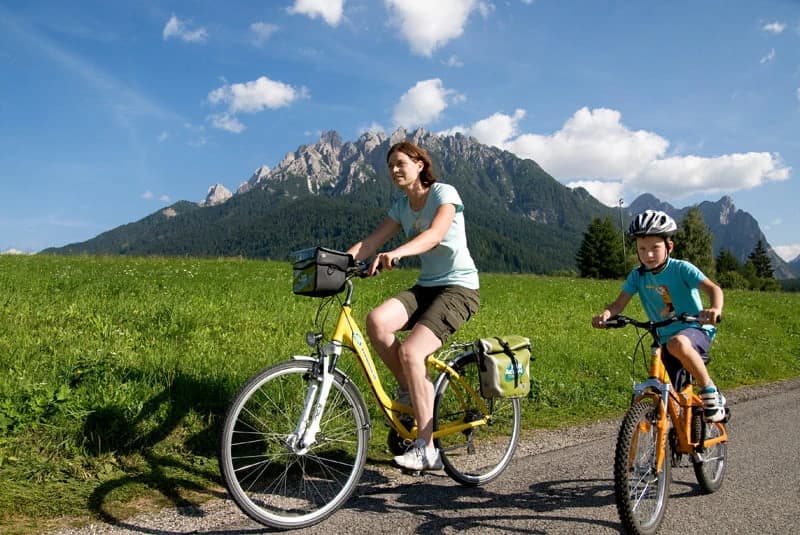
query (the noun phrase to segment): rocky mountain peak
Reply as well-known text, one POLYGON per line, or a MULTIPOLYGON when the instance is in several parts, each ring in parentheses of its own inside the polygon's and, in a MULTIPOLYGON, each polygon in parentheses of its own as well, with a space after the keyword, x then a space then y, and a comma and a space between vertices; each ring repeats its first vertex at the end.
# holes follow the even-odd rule
POLYGON ((223 203, 232 197, 233 194, 221 184, 215 184, 209 188, 205 200, 200 203, 201 206, 207 206, 205 207, 215 206, 223 203))

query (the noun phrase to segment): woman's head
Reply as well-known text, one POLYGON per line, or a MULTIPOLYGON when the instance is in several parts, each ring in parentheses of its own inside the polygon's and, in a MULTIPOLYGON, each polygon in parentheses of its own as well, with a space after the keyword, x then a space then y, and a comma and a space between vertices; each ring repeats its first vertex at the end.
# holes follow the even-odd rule
POLYGON ((429 186, 436 182, 437 178, 433 171, 433 165, 430 157, 425 150, 411 142, 403 141, 395 144, 390 148, 386 160, 391 172, 392 156, 399 152, 404 154, 413 161, 418 162, 422 164, 422 168, 419 174, 420 182, 425 186, 429 186))

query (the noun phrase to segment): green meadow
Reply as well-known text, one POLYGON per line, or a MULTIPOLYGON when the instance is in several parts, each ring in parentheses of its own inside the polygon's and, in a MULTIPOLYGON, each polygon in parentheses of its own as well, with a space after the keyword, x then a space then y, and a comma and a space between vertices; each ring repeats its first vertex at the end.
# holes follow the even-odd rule
MULTIPOLYGON (((223 494, 216 463, 217 434, 227 404, 242 383, 257 370, 296 354, 309 354, 303 334, 311 329, 317 300, 291 294, 291 267, 286 263, 231 259, 17 256, 0 256, 0 533, 29 533, 72 522, 77 524, 97 519, 118 520, 145 508, 160 506, 190 506, 223 494)), ((645 371, 644 356, 632 354, 637 340, 635 329, 604 331, 590 329, 590 317, 616 296, 621 282, 555 277, 484 273, 481 277, 482 310, 457 333, 459 342, 490 335, 519 333, 533 341, 532 392, 524 404, 524 427, 527 432, 620 416, 629 400, 632 381, 641 379, 645 371)), ((712 350, 711 374, 723 389, 800 376, 800 294, 726 291, 725 317, 712 350)), ((414 280, 414 270, 395 270, 367 280, 356 280, 355 317, 362 321, 369 309, 414 280)), ((370 459, 388 460, 386 429, 369 398, 373 421, 370 459)), ((364 383, 350 358, 341 363, 359 382, 364 383)), ((642 317, 638 302, 625 311, 630 316, 642 317)))

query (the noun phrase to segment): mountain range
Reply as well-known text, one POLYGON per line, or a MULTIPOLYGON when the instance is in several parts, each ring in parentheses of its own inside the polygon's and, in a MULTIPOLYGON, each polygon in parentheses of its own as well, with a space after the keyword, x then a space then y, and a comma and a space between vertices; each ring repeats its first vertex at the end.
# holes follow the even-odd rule
MULTIPOLYGON (((109 230, 87 241, 41 251, 50 254, 89 254, 235 256, 283 260, 293 250, 318 245, 343 250, 368 234, 384 216, 393 199, 399 194, 389 177, 384 158, 393 142, 408 139, 429 151, 439 180, 457 187, 464 204, 470 250, 482 271, 549 273, 576 270, 576 254, 587 226, 595 217, 629 218, 647 207, 664 210, 680 221, 688 208, 676 208, 646 193, 625 208, 613 208, 603 205, 582 188, 571 189, 561 184, 534 162, 460 134, 438 135, 419 129, 409 132, 401 128, 391 134, 370 132, 362 134, 355 142, 345 141, 334 131, 323 133, 317 143, 304 145, 286 155, 273 169, 262 165, 232 193, 220 183, 210 187, 203 202, 180 201, 140 220, 109 230)), ((704 202, 699 205, 703 218, 714 236, 714 253, 727 248, 743 262, 761 239, 767 248, 777 278, 796 278, 800 266, 787 264, 773 251, 752 215, 736 209, 730 196, 715 202, 704 202)))

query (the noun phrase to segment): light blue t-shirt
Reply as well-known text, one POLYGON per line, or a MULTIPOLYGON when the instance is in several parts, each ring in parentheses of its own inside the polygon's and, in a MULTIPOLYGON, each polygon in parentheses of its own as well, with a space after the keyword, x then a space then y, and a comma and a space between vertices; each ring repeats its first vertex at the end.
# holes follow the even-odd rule
POLYGON ((453 186, 436 182, 432 186, 423 208, 418 213, 411 209, 408 199, 405 195, 398 199, 390 209, 388 215, 401 225, 407 238, 411 239, 429 227, 438 208, 443 204, 451 204, 455 206, 456 211, 452 224, 440 244, 428 251, 420 255, 421 268, 417 284, 425 287, 455 285, 473 289, 479 289, 478 271, 468 250, 463 213, 463 204, 457 191, 453 186))
MULTIPOLYGON (((638 268, 630 272, 623 286, 623 291, 631 295, 639 294, 644 309, 650 321, 658 321, 684 313, 696 315, 704 309, 698 289, 699 284, 707 278, 696 266, 687 261, 669 258, 663 270, 656 274, 646 271, 640 272, 638 268)), ((690 327, 702 327, 712 340, 717 330, 713 326, 696 323, 689 324, 680 322, 676 322, 658 330, 662 343, 666 343, 668 339, 681 330, 690 327)))

